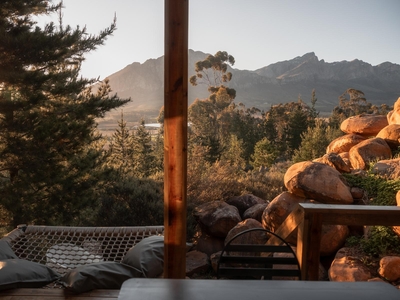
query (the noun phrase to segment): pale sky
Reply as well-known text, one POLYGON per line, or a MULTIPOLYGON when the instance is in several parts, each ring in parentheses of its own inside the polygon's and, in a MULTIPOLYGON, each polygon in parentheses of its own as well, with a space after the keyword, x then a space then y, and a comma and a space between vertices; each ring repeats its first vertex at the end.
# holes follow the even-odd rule
MULTIPOLYGON (((289 60, 309 52, 315 52, 319 59, 323 59, 327 62, 358 59, 374 65, 388 61, 400 65, 400 0, 189 0, 189 49, 214 54, 219 50, 225 51, 234 56, 236 61, 234 68, 250 70, 254 70, 279 61, 289 60)), ((116 72, 134 62, 142 63, 151 58, 158 58, 164 54, 164 0, 64 0, 63 24, 86 26, 89 33, 95 34, 110 24, 116 13, 117 19, 117 29, 113 36, 109 37, 106 44, 87 56, 82 68, 82 75, 91 78, 103 78, 116 72)))

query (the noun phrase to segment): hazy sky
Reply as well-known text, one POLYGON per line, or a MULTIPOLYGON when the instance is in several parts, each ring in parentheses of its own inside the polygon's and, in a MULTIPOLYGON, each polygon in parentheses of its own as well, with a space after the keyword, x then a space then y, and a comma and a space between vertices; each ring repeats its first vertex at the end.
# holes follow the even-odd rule
MULTIPOLYGON (((328 62, 359 59, 374 65, 387 61, 400 64, 400 0, 189 0, 189 48, 213 54, 220 50, 226 51, 235 57, 236 63, 234 67, 240 69, 254 70, 279 61, 288 60, 309 52, 315 52, 319 59, 323 59, 328 62)), ((82 75, 86 77, 98 77, 103 78, 116 72, 134 62, 142 63, 151 58, 158 58, 164 54, 164 0, 64 0, 64 24, 86 26, 89 33, 96 34, 111 23, 115 13, 117 17, 117 30, 106 42, 106 44, 87 56, 82 69, 82 75)))

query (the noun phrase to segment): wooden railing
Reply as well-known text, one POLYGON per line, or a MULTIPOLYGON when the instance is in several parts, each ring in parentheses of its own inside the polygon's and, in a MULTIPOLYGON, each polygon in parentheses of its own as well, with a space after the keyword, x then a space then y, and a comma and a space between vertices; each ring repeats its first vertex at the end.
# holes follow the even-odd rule
MULTIPOLYGON (((302 280, 318 280, 321 236, 322 228, 322 224, 349 225, 371 225, 394 226, 400 226, 400 207, 394 206, 378 206, 356 205, 337 205, 321 204, 301 203, 285 220, 275 233, 285 239, 298 227, 297 244, 297 254, 300 264, 302 276, 302 280)), ((277 243, 277 241, 271 240, 270 243, 277 243)))

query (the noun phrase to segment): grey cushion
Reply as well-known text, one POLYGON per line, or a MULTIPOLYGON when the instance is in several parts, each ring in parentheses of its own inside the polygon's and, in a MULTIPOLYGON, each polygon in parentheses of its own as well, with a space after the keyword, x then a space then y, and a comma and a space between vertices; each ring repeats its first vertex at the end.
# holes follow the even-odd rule
POLYGON ((143 277, 141 272, 133 267, 116 262, 99 262, 80 266, 70 271, 63 276, 60 281, 66 288, 68 290, 75 293, 81 293, 96 289, 120 289, 124 281, 130 278, 143 277))
POLYGON ((142 271, 143 275, 148 278, 154 278, 158 277, 163 273, 164 257, 164 236, 151 236, 141 240, 141 241, 129 250, 123 259, 122 262, 129 265, 134 267, 142 271))
POLYGON ((0 241, 0 260, 9 259, 18 259, 18 258, 14 252, 11 248, 8 242, 4 241, 0 241))
POLYGON ((0 261, 0 290, 15 288, 33 288, 42 287, 60 278, 60 275, 51 269, 44 265, 29 261, 21 259, 6 259, 0 261))

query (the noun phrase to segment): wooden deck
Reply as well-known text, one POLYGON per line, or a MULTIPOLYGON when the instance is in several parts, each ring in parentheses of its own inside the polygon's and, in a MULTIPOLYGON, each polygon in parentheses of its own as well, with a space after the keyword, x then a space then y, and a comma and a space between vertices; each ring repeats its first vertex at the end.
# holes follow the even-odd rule
POLYGON ((39 300, 43 299, 66 300, 107 300, 118 299, 119 290, 95 290, 85 293, 78 294, 73 294, 68 292, 63 289, 52 289, 36 288, 34 289, 23 288, 19 289, 13 289, 2 291, 0 291, 0 300, 39 300))

